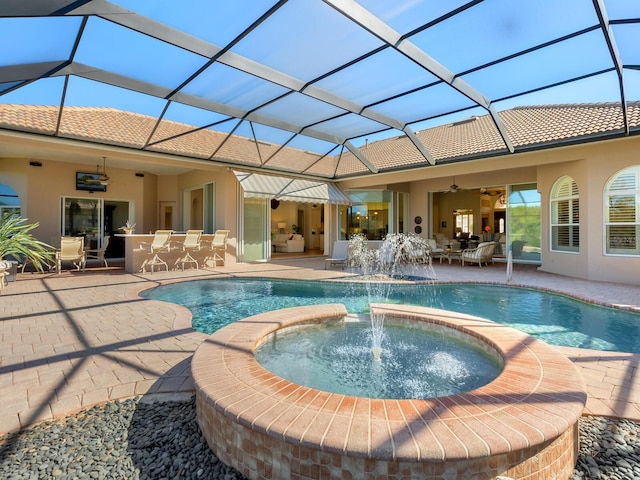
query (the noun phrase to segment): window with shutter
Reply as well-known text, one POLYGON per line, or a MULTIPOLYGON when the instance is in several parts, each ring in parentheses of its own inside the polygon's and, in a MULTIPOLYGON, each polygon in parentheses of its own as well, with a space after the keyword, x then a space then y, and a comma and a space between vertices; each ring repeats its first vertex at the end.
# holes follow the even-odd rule
POLYGON ((551 226, 550 230, 551 234, 551 250, 569 252, 579 252, 579 193, 577 184, 574 179, 568 176, 564 176, 557 180, 552 189, 550 202, 551 210, 551 226))
POLYGON ((640 255, 640 165, 624 169, 614 175, 607 185, 605 191, 605 254, 640 255))

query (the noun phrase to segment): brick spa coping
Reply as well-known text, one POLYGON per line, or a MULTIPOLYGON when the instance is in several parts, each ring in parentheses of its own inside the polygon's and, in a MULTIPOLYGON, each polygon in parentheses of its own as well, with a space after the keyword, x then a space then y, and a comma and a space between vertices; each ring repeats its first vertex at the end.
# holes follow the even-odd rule
POLYGON ((308 477, 299 473, 301 459, 292 457, 304 450, 307 463, 314 452, 340 456, 339 466, 323 465, 328 469, 333 468, 331 478, 350 475, 347 458, 378 462, 374 468, 389 471, 389 465, 435 464, 431 471, 455 468, 493 470, 486 478, 494 478, 496 471, 531 479, 543 471, 565 479, 575 464, 578 446, 577 425, 588 397, 578 369, 559 351, 522 332, 485 319, 438 309, 403 305, 371 304, 371 312, 384 313, 386 320, 427 322, 466 337, 502 358, 504 367, 496 379, 471 391, 439 398, 402 400, 361 398, 326 392, 294 384, 269 372, 256 361, 253 351, 268 337, 278 330, 298 324, 311 324, 344 319, 349 314, 341 303, 282 309, 252 316, 224 327, 207 338, 193 355, 192 372, 196 388, 198 422, 211 448, 219 457, 251 478, 265 478, 278 472, 292 474, 297 478, 311 478, 320 471, 312 470, 308 477), (256 449, 256 443, 286 443, 290 456, 266 459, 274 453, 256 449), (566 465, 554 466, 561 456, 566 465), (282 466, 283 461, 294 465, 282 466))

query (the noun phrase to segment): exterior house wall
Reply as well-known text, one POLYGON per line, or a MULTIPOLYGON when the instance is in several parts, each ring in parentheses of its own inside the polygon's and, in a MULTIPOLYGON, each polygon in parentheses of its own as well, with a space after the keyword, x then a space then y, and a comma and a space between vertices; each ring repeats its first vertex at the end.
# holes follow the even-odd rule
POLYGON ((136 229, 137 232, 144 233, 157 230, 158 206, 157 194, 158 188, 158 180, 156 175, 145 173, 145 177, 137 177, 140 181, 142 192, 142 200, 139 205, 136 202, 135 209, 136 223, 142 227, 136 229))
MULTIPOLYGON (((185 189, 201 187, 212 182, 215 187, 215 225, 214 230, 230 230, 227 244, 226 259, 226 264, 235 264, 237 259, 237 248, 238 216, 239 208, 237 199, 238 191, 237 180, 234 174, 225 168, 219 167, 212 170, 193 170, 177 177, 174 190, 176 204, 178 205, 179 225, 185 225, 183 217, 182 198, 181 192, 185 189)), ((167 189, 162 193, 168 198, 167 189)), ((168 188, 168 184, 164 184, 164 188, 168 188)))
MULTIPOLYGON (((28 218, 30 223, 39 222, 40 226, 32 232, 41 241, 56 245, 60 235, 61 215, 61 196, 95 199, 99 198, 120 201, 134 201, 137 209, 144 204, 141 190, 132 171, 106 168, 112 181, 105 192, 96 192, 78 191, 75 187, 76 171, 93 173, 97 170, 84 164, 79 164, 46 160, 37 160, 43 165, 39 167, 29 165, 29 159, 1 159, 1 182, 11 185, 19 196, 22 209, 22 216, 28 218)), ((135 215, 142 217, 142 209, 135 215)))
MULTIPOLYGON (((604 230, 604 200, 603 195, 606 183, 616 172, 627 167, 640 164, 640 136, 545 150, 540 150, 449 165, 445 164, 413 170, 345 180, 341 185, 344 189, 364 189, 377 187, 386 181, 393 182, 410 181, 410 197, 411 229, 413 231, 415 215, 425 218, 426 192, 436 192, 446 190, 453 180, 463 188, 478 188, 510 184, 537 183, 542 203, 542 226, 541 271, 600 281, 608 281, 640 285, 640 256, 605 255, 604 230), (555 181, 563 175, 572 176, 578 184, 580 195, 580 253, 552 252, 550 248, 550 193, 555 181)), ((471 206, 457 201, 462 191, 455 194, 433 195, 432 212, 432 227, 434 233, 441 232, 450 235, 453 229, 450 216, 452 208, 480 208, 479 204, 471 206), (447 198, 456 195, 455 207, 447 198), (441 221, 447 221, 446 229, 440 229, 441 221)), ((481 224, 481 218, 479 214, 473 221, 478 232, 481 224)), ((428 235, 427 229, 423 227, 422 237, 428 235)))
POLYGON ((559 162, 538 168, 538 190, 541 195, 542 208, 541 213, 541 257, 542 261, 540 269, 549 272, 578 277, 588 278, 589 264, 589 252, 592 242, 591 235, 585 233, 592 229, 599 228, 599 222, 589 222, 589 215, 588 195, 591 189, 589 185, 587 172, 588 164, 587 159, 577 159, 573 161, 559 162), (573 178, 577 184, 579 192, 580 212, 580 245, 579 252, 572 252, 552 251, 550 226, 551 220, 551 192, 556 182, 565 175, 573 178))
POLYGON ((136 233, 152 232, 159 228, 159 202, 170 202, 174 205, 173 216, 173 229, 180 230, 183 223, 181 193, 183 188, 214 182, 216 186, 216 229, 227 229, 231 231, 227 252, 227 261, 235 264, 237 239, 235 233, 237 230, 236 179, 224 169, 217 171, 193 171, 180 176, 159 176, 146 172, 142 176, 136 176, 136 171, 109 167, 107 161, 107 172, 112 181, 105 192, 88 192, 75 190, 75 173, 79 171, 93 173, 97 169, 81 164, 39 159, 41 167, 29 166, 29 159, 0 158, 0 183, 10 185, 18 194, 23 215, 31 223, 40 222, 39 227, 32 231, 37 238, 47 243, 56 245, 60 235, 61 214, 60 201, 62 196, 133 202, 135 215, 130 220, 136 223, 136 233))
MULTIPOLYGON (((404 221, 408 221, 408 232, 415 233, 415 228, 417 225, 415 221, 416 217, 421 217, 422 221, 420 225, 422 228, 422 232, 418 235, 425 238, 430 238, 428 219, 430 218, 429 207, 429 191, 426 187, 426 182, 422 181, 410 182, 408 186, 409 196, 409 218, 404 221)), ((435 211, 432 215, 436 216, 435 211)))
POLYGON ((592 280, 617 282, 632 284, 640 284, 640 256, 609 255, 605 253, 604 194, 606 184, 613 175, 627 167, 640 164, 640 158, 637 153, 640 149, 640 137, 628 138, 608 141, 560 150, 555 152, 559 160, 563 157, 583 158, 583 160, 539 168, 539 183, 543 188, 543 234, 546 240, 543 250, 541 270, 592 280), (572 176, 578 184, 580 199, 580 254, 574 254, 551 252, 549 248, 549 210, 548 206, 550 189, 556 179, 565 174, 572 176))
MULTIPOLYGON (((346 180, 340 184, 345 189, 364 189, 406 183, 410 192, 409 230, 413 232, 415 216, 423 217, 423 237, 431 234, 425 223, 429 217, 429 192, 446 190, 453 180, 463 188, 476 188, 533 182, 537 182, 542 201, 542 262, 539 270, 593 280, 640 284, 640 256, 607 255, 604 251, 604 188, 610 177, 623 168, 639 164, 640 135, 626 138, 522 153, 514 155, 418 169, 346 180), (580 224, 581 244, 579 253, 551 252, 549 235, 549 198, 554 182, 563 175, 570 175, 577 181, 580 192, 580 224)), ((239 220, 239 186, 232 172, 220 167, 195 170, 180 176, 157 176, 146 172, 143 178, 136 176, 134 170, 106 167, 112 182, 105 193, 76 191, 75 186, 75 171, 94 172, 94 168, 84 164, 45 159, 40 167, 29 165, 29 158, 0 158, 0 182, 10 185, 19 195, 24 217, 41 224, 33 233, 48 244, 59 235, 60 217, 60 197, 65 196, 108 199, 118 201, 132 201, 135 205, 135 220, 139 233, 156 230, 159 218, 158 205, 163 201, 176 203, 174 222, 178 228, 182 223, 182 189, 214 181, 216 196, 216 229, 230 229, 227 259, 235 263, 238 242, 239 220)), ((440 221, 447 220, 446 234, 453 230, 447 211, 455 207, 442 200, 433 204, 432 228, 434 233, 440 231, 440 221)), ((331 245, 337 234, 333 219, 337 217, 337 209, 331 206, 325 219, 326 244, 331 245)), ((480 214, 473 220, 478 230, 481 223, 479 202, 469 205, 456 203, 455 208, 472 208, 480 214)), ((463 199, 464 191, 441 196, 463 199)))
POLYGON ((589 263, 589 278, 593 279, 634 284, 640 284, 640 256, 615 256, 605 254, 604 214, 605 201, 603 197, 605 187, 610 178, 620 170, 627 167, 640 164, 640 138, 636 136, 617 142, 608 142, 599 145, 591 151, 593 155, 589 158, 588 173, 589 183, 592 187, 591 193, 588 198, 589 202, 589 209, 588 213, 590 224, 596 224, 586 232, 590 237, 589 263))

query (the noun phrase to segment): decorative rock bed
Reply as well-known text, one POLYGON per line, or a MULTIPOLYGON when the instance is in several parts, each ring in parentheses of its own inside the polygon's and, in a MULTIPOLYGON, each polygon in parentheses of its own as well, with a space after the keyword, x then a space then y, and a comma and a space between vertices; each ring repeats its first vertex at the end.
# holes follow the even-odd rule
POLYGON ((196 406, 198 423, 210 447, 218 457, 250 478, 346 479, 368 474, 376 478, 413 478, 436 479, 461 478, 491 479, 501 476, 523 479, 546 478, 567 479, 573 471, 578 451, 578 423, 587 397, 578 371, 570 361, 553 348, 519 331, 479 318, 436 309, 399 305, 372 305, 372 310, 385 313, 386 318, 433 323, 477 339, 502 356, 505 368, 495 380, 475 390, 461 394, 424 400, 393 400, 353 397, 325 392, 295 384, 274 375, 258 364, 253 354, 256 347, 276 330, 300 323, 316 323, 344 318, 347 314, 343 305, 322 305, 278 310, 246 318, 216 332, 200 346, 193 358, 192 370, 196 388, 196 406))

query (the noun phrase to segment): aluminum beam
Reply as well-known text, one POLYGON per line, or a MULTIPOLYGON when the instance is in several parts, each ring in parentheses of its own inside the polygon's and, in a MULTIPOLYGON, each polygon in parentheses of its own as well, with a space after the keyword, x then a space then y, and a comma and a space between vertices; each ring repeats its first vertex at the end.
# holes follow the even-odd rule
POLYGON ((625 134, 629 136, 630 132, 628 117, 627 105, 625 96, 623 72, 623 63, 620 56, 616 41, 611 28, 609 18, 604 4, 604 0, 592 0, 598 17, 602 31, 618 76, 621 101, 625 134))
POLYGON ((486 109, 492 116, 507 148, 512 152, 514 151, 512 143, 498 116, 490 108, 490 100, 454 74, 410 41, 403 39, 401 35, 353 0, 322 0, 326 3, 354 22, 355 22, 386 43, 391 46, 422 67, 480 106, 486 109))
MULTIPOLYGON (((379 123, 385 126, 400 130, 404 128, 404 123, 398 120, 371 110, 366 111, 364 106, 321 89, 282 72, 229 51, 225 51, 215 60, 223 64, 237 69, 243 72, 300 93, 379 123)), ((103 0, 95 0, 72 11, 73 15, 96 15, 123 26, 208 58, 214 57, 221 52, 222 48, 133 12, 103 0)))
POLYGON ((351 153, 373 173, 378 173, 378 169, 361 153, 361 151, 348 141, 344 143, 344 147, 348 148, 351 153))
POLYGON ((425 158, 430 165, 435 165, 436 162, 426 147, 420 141, 412 130, 407 125, 403 130, 407 136, 420 152, 425 158))
POLYGON ((0 83, 20 82, 36 80, 40 78, 48 76, 51 72, 55 71, 64 65, 66 61, 52 61, 50 62, 42 62, 16 65, 0 66, 0 83))

